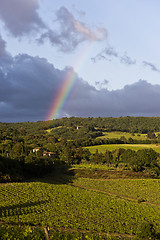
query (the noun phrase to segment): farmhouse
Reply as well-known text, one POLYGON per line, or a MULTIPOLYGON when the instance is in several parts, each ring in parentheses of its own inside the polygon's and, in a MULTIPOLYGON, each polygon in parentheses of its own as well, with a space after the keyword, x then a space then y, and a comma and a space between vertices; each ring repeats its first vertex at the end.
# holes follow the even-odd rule
POLYGON ((47 156, 53 158, 57 157, 56 156, 56 153, 52 152, 49 152, 45 151, 44 153, 43 151, 43 156, 47 156))
POLYGON ((44 151, 43 148, 39 147, 35 148, 31 151, 34 153, 37 153, 39 150, 41 152, 43 156, 49 156, 47 157, 55 158, 56 157, 56 153, 52 152, 44 151))
POLYGON ((76 129, 78 130, 82 128, 84 126, 77 126, 76 129))
POLYGON ((39 147, 35 148, 31 151, 36 152, 40 151, 43 152, 43 148, 39 147))

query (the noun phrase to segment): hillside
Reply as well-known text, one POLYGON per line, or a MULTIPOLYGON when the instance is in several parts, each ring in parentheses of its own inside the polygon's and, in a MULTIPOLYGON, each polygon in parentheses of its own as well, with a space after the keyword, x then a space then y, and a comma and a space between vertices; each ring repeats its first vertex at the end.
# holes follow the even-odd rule
POLYGON ((1 223, 0 232, 1 239, 101 239, 159 239, 160 207, 159 195, 160 177, 159 124, 160 118, 127 118, 89 118, 85 119, 77 118, 64 118, 46 122, 5 124, 0 124, 0 207, 0 219, 1 223), (134 123, 137 130, 133 132, 134 123))

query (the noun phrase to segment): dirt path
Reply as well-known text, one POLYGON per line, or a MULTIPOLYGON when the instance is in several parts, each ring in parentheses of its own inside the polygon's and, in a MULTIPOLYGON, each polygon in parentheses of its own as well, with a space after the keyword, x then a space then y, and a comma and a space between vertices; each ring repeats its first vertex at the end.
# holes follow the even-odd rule
POLYGON ((50 240, 49 235, 49 229, 48 231, 47 227, 44 228, 46 239, 46 240, 50 240))

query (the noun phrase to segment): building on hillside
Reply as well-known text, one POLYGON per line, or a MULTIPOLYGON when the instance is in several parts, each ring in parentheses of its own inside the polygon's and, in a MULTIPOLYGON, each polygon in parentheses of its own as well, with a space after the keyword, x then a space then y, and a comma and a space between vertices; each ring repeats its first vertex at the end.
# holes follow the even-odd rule
POLYGON ((77 126, 76 129, 78 130, 82 128, 84 126, 77 126))
POLYGON ((47 157, 55 158, 56 157, 56 153, 52 152, 44 151, 43 148, 39 147, 35 148, 31 151, 34 153, 36 153, 40 151, 41 152, 43 156, 49 156, 47 157))
POLYGON ((36 152, 40 151, 43 152, 43 148, 39 147, 35 148, 31 151, 36 152))
POLYGON ((44 151, 43 154, 43 156, 49 156, 47 157, 55 158, 56 157, 56 153, 52 152, 50 152, 44 151))

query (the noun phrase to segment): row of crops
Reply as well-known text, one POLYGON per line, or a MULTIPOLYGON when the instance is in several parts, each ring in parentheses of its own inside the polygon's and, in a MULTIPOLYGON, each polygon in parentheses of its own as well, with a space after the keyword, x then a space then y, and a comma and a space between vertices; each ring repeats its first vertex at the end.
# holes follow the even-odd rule
MULTIPOLYGON (((40 227, 26 226, 5 225, 1 225, 0 228, 0 239, 3 240, 46 240, 47 238, 45 234, 44 228, 40 227)), ((117 240, 123 240, 130 239, 130 237, 126 236, 113 236, 109 234, 101 233, 80 232, 79 231, 63 230, 50 229, 47 235, 48 236, 50 240, 61 240, 59 239, 68 240, 117 240)))
POLYGON ((74 185, 79 185, 84 187, 105 191, 103 192, 117 194, 117 196, 132 198, 138 201, 138 200, 142 199, 146 202, 157 205, 160 205, 160 180, 158 179, 114 179, 110 180, 100 179, 100 180, 84 178, 79 178, 74 181, 74 185))
MULTIPOLYGON (((48 226, 58 228, 66 228, 100 232, 113 233, 136 234, 137 228, 144 221, 152 222, 158 230, 160 227, 160 210, 159 206, 135 202, 98 192, 69 185, 62 184, 62 185, 40 182, 34 182, 32 183, 18 183, 2 185, 0 187, 0 221, 15 224, 23 224, 44 226, 48 226)), ((90 183, 85 183, 89 186, 93 185, 98 184, 98 181, 93 183, 91 180, 90 183)), ((153 188, 157 189, 157 185, 152 182, 147 186, 149 187, 153 184, 153 188)), ((114 185, 115 179, 113 182, 113 189, 117 189, 114 185)), ((100 184, 95 187, 101 188, 100 184)), ((133 183, 133 189, 136 187, 133 183)), ((143 182, 139 185, 143 186, 143 182)), ((154 203, 158 203, 157 199, 154 203)))

